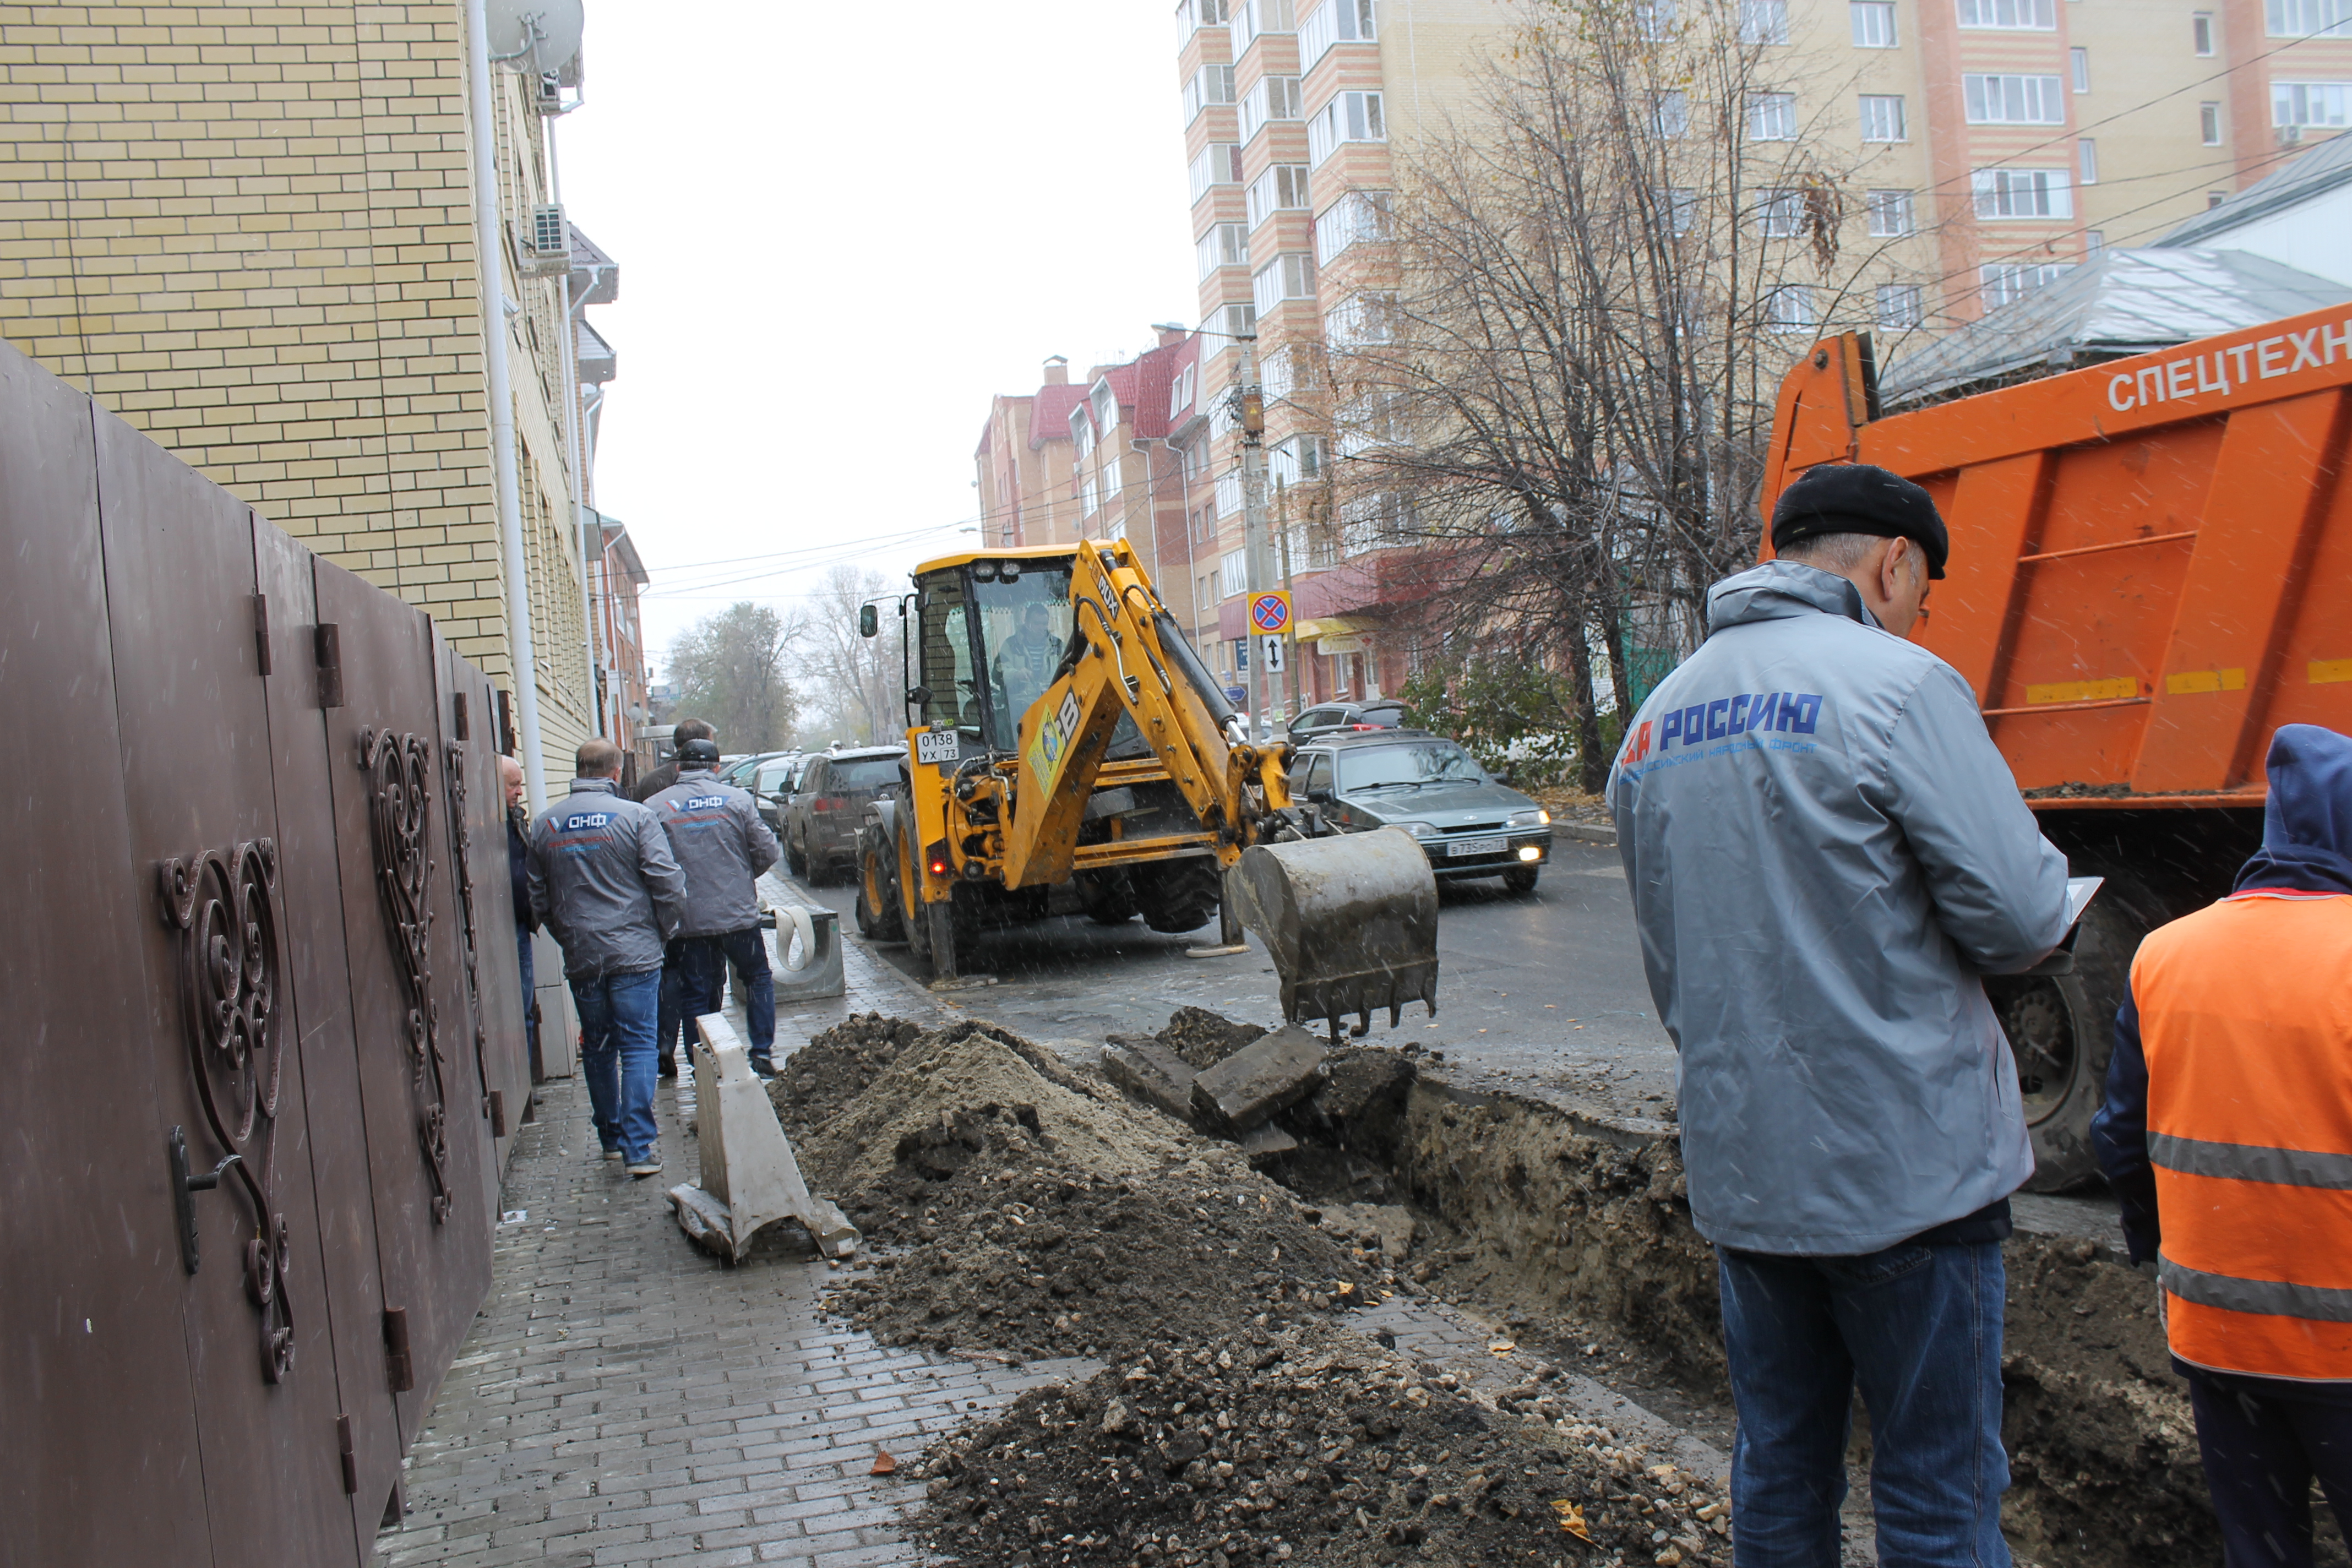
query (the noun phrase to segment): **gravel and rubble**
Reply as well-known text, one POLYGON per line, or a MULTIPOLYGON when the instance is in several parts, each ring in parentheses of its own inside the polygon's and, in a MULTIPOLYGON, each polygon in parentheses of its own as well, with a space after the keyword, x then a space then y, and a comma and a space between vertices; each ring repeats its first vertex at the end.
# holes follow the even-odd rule
POLYGON ((920 1468, 929 1486, 921 1532, 929 1544, 961 1563, 1025 1568, 1087 1563, 1221 1568, 1245 1563, 1383 1564, 1408 1562, 1705 1565, 1729 1561, 1729 1505, 1713 1481, 1570 1411, 1556 1368, 1534 1363, 1517 1383, 1496 1389, 1328 1323, 1259 1320, 1234 1332, 1165 1344, 1118 1361, 1084 1381, 1032 1391, 995 1419, 966 1430, 934 1450, 920 1468))

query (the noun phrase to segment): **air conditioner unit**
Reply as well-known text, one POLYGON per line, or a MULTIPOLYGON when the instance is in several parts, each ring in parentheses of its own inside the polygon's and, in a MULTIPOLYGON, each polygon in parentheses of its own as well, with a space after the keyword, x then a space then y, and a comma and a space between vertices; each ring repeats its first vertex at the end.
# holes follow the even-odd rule
POLYGON ((561 276, 568 272, 571 262, 570 228, 562 205, 549 204, 532 207, 528 226, 518 237, 517 257, 519 270, 526 277, 561 276))
POLYGON ((2275 137, 2276 144, 2283 147, 2299 145, 2302 139, 2302 127, 2294 125, 2275 127, 2275 137))

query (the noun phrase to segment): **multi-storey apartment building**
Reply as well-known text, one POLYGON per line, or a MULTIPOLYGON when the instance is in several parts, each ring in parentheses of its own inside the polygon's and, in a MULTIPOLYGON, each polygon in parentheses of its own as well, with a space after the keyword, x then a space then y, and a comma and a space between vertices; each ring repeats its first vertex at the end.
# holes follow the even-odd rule
POLYGON ((596 570, 594 601, 599 629, 599 697, 608 721, 605 732, 633 759, 632 773, 624 782, 634 784, 635 775, 658 766, 653 736, 646 732, 652 723, 649 688, 650 669, 639 607, 639 592, 651 581, 624 523, 613 517, 597 514, 603 552, 596 570))
POLYGON ((1040 546, 1076 541, 1079 518, 1073 482, 1069 416, 1087 390, 1071 384, 1066 359, 1057 354, 1045 361, 1040 386, 1031 395, 1001 395, 992 399, 974 456, 980 527, 984 542, 1004 547, 1040 546))
POLYGON ((551 124, 578 81, 578 57, 541 70, 494 69, 487 124, 473 113, 464 6, 456 0, 309 5, 182 5, 163 10, 0 3, 0 333, 331 560, 425 608, 458 648, 509 688, 518 663, 513 598, 528 605, 543 769, 565 777, 574 746, 599 723, 586 569, 594 556, 574 460, 579 377, 582 260, 555 198, 551 124), (502 542, 499 464, 490 413, 474 150, 486 140, 495 153, 498 250, 486 273, 505 303, 520 559, 502 542))
MULTIPOLYGON (((1757 51, 1759 79, 1746 116, 1751 143, 1810 143, 1847 184, 1846 253, 1871 258, 1864 286, 1838 300, 1801 283, 1774 293, 1773 319, 1791 334, 1860 326, 1895 336, 1947 330, 2026 294, 2103 247, 2143 243, 2264 173, 2305 137, 2352 125, 2352 0, 1727 0, 1726 13, 1757 51)), ((1413 588, 1373 517, 1338 517, 1311 531, 1284 514, 1293 487, 1312 487, 1334 458, 1331 430, 1287 395, 1319 344, 1375 330, 1391 191, 1419 135, 1475 120, 1481 80, 1521 13, 1505 0, 1180 0, 1176 55, 1202 310, 1199 397, 1212 414, 1182 450, 1193 496, 1213 496, 1221 668, 1234 669, 1244 628, 1238 438, 1222 412, 1242 358, 1233 334, 1255 330, 1265 392, 1274 532, 1297 591, 1303 696, 1312 700, 1392 688, 1403 680, 1409 650, 1379 629, 1413 588)), ((1784 219, 1766 189, 1755 215, 1760 240, 1784 219)), ((1704 0, 1648 0, 1659 22, 1704 0)))

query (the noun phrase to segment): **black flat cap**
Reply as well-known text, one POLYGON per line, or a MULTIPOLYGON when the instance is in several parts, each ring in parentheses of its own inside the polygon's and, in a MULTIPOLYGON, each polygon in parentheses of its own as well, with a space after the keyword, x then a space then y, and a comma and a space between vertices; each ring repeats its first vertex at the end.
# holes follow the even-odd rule
POLYGON ((722 758, 715 741, 698 739, 686 742, 677 748, 677 760, 682 767, 714 767, 722 758))
POLYGON ((1943 579, 1949 549, 1948 531, 1928 493, 1919 486, 1885 468, 1866 464, 1826 464, 1809 468, 1783 490, 1773 510, 1771 539, 1776 554, 1806 539, 1845 533, 1911 539, 1927 552, 1932 579, 1943 579))

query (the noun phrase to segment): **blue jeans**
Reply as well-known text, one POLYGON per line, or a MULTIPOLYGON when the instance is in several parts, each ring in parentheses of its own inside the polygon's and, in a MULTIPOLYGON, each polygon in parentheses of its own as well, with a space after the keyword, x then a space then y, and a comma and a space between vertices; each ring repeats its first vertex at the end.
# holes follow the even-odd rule
POLYGON ((754 1063, 770 1063, 775 1034, 773 977, 765 942, 757 926, 718 935, 681 940, 679 966, 685 981, 682 1011, 687 1020, 720 1010, 727 969, 731 964, 745 1009, 749 1032, 748 1053, 754 1063))
POLYGON ((1906 1242, 1873 1254, 1842 1258, 1779 1257, 1717 1248, 1727 1359, 1738 1419, 1731 1476, 1737 1568, 1837 1568, 1853 1389, 1858 1384, 1872 1424, 1871 1487, 1882 1568, 2006 1568, 2011 1559, 1999 1527, 2000 1500, 2011 1479, 2000 1435, 2005 1272, 1999 1242, 1934 1246, 1906 1242))
POLYGON ((631 1163, 650 1154, 658 1133, 653 1109, 656 1080, 654 1038, 660 985, 660 972, 650 970, 592 979, 570 978, 582 1030, 582 1070, 589 1088, 594 1127, 604 1149, 618 1148, 631 1163))

